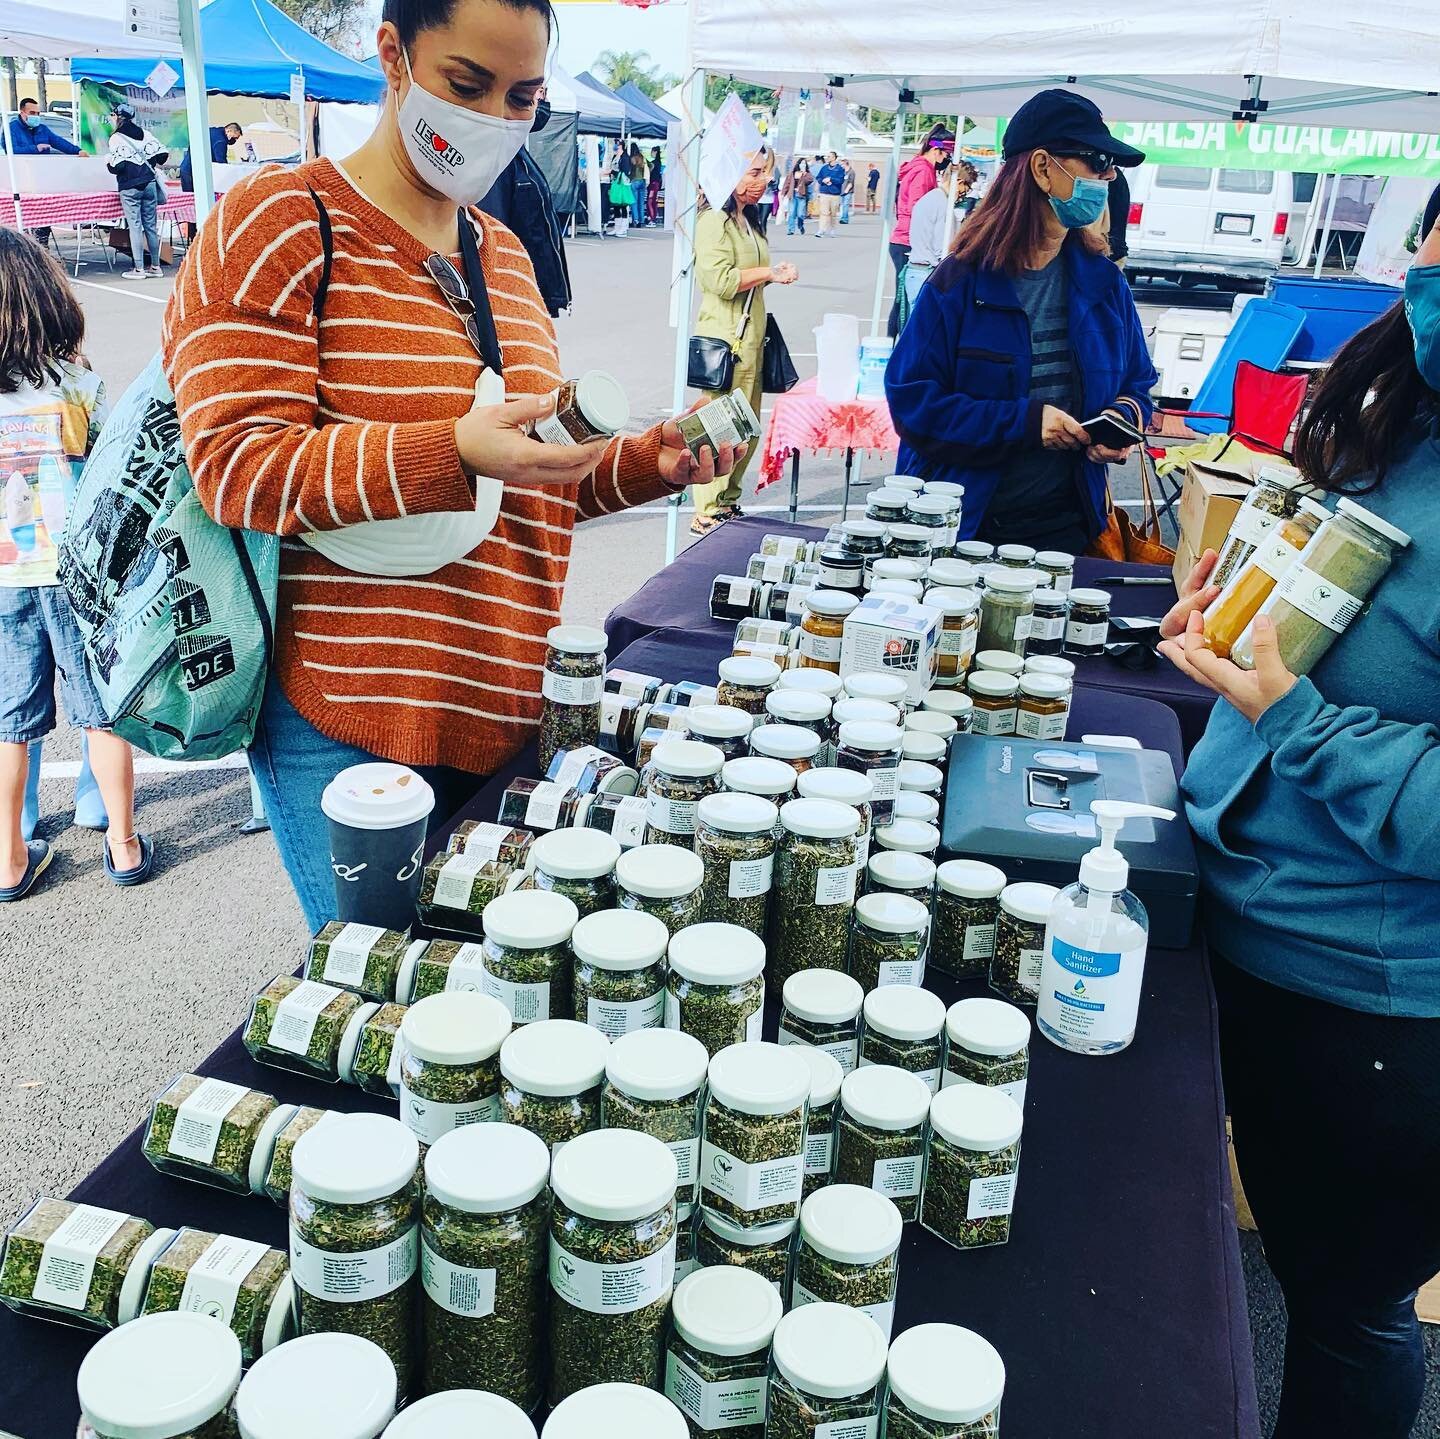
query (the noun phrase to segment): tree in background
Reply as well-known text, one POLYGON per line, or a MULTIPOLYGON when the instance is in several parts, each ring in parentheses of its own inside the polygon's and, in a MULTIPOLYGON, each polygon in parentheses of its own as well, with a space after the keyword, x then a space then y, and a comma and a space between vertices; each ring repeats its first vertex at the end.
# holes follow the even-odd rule
POLYGON ((762 107, 773 115, 778 101, 778 92, 771 88, 739 81, 732 77, 713 75, 706 76, 705 103, 707 109, 717 111, 731 92, 737 93, 748 108, 762 107))
POLYGON ((595 70, 601 80, 612 89, 617 89, 629 81, 652 99, 658 98, 678 83, 678 76, 658 72, 658 67, 649 63, 648 51, 630 51, 618 52, 607 49, 596 58, 595 70))
MULTIPOLYGON (((370 7, 367 0, 274 0, 278 7, 317 38, 338 49, 359 56, 368 24, 370 7)), ((374 48, 371 44, 363 50, 367 55, 374 48)))

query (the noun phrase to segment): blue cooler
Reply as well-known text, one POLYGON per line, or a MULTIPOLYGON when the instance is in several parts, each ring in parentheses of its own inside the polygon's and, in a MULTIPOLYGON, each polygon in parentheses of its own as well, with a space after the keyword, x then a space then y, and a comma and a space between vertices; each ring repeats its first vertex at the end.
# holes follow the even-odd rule
POLYGON ((1356 279, 1277 276, 1270 281, 1266 296, 1299 308, 1305 313, 1305 325, 1287 357, 1293 360, 1325 360, 1331 358, 1344 343, 1402 297, 1402 291, 1397 287, 1356 279))

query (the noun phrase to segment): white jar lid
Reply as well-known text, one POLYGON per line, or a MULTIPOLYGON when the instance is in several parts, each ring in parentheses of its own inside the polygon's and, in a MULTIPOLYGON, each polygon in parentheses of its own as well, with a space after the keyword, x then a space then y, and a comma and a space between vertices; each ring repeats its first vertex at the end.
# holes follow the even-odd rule
POLYGON ((551 1155, 546 1143, 531 1131, 509 1123, 480 1123, 463 1125, 447 1132, 428 1149, 423 1165, 426 1191, 442 1204, 469 1213, 495 1214, 509 1212, 527 1205, 539 1195, 548 1181, 551 1155))
POLYGON ((790 1383, 803 1392, 821 1398, 841 1398, 864 1393, 876 1387, 885 1371, 886 1338, 876 1321, 861 1310, 842 1305, 823 1302, 803 1305, 783 1316, 774 1335, 772 1353, 776 1368, 790 1383))
POLYGON ((669 941, 669 932, 664 922, 655 916, 638 910, 612 909, 592 913, 580 919, 571 935, 571 945, 577 960, 615 971, 635 971, 657 963, 663 958, 669 941))
POLYGON ((844 1110, 862 1125, 886 1131, 901 1131, 922 1125, 930 1107, 931 1093, 929 1086, 913 1072, 890 1065, 868 1065, 856 1069, 846 1076, 841 1087, 841 1103, 844 1110))
POLYGON ((875 578, 870 586, 870 594, 875 595, 900 595, 919 601, 922 595, 922 586, 918 580, 901 579, 875 578))
POLYGON ((898 676, 869 672, 856 672, 846 677, 843 682, 844 691, 851 699, 865 699, 897 705, 903 703, 908 693, 905 681, 898 676))
POLYGON ((831 713, 831 700, 822 693, 798 689, 776 688, 767 695, 765 705, 766 713, 781 721, 815 723, 827 719, 831 713))
MULTIPOLYGON (((934 764, 914 758, 902 757, 897 776, 899 788, 903 791, 909 790, 930 793, 938 792, 944 785, 944 772, 934 764)), ((939 737, 926 736, 923 732, 916 732, 912 738, 921 741, 939 737)), ((904 752, 902 741, 902 756, 904 752)))
POLYGON ((925 903, 909 896, 890 892, 876 892, 862 896, 856 901, 855 910, 857 920, 870 928, 892 934, 921 932, 929 926, 929 910, 925 903))
POLYGON ((756 656, 731 656, 720 661, 718 667, 719 679, 744 688, 768 688, 774 685, 780 677, 781 667, 772 660, 756 656))
POLYGON ((1059 890, 1055 887, 1041 883, 1029 882, 1017 882, 1006 886, 1000 895, 1001 907, 1015 917, 1032 923, 1043 924, 1047 922, 1059 890))
POLYGON ((784 761, 758 755, 741 757, 728 761, 722 769, 721 782, 726 789, 733 792, 754 794, 766 797, 787 795, 795 789, 797 777, 794 767, 784 761))
POLYGON ((401 1022, 397 1041, 406 1053, 418 1060, 445 1065, 475 1064, 496 1054, 513 1027, 511 1015, 499 999, 478 992, 458 990, 438 993, 422 999, 408 1007, 401 1022))
POLYGON ((966 557, 973 557, 979 559, 988 559, 994 554, 993 546, 985 542, 973 540, 958 541, 955 547, 958 553, 966 557))
MULTIPOLYGON (((927 567, 927 562, 920 559, 901 557, 887 557, 874 560, 870 567, 870 577, 872 581, 881 579, 904 580, 919 580, 923 578, 927 567)), ((921 530, 922 537, 928 536, 929 532, 921 530)))
POLYGON ((690 894, 699 887, 703 879, 703 862, 693 851, 679 846, 662 844, 646 844, 624 851, 616 865, 616 880, 622 888, 643 898, 675 898, 690 894))
POLYGON ((281 1103, 272 1110, 258 1130, 252 1147, 248 1175, 252 1193, 259 1194, 264 1193, 264 1181, 272 1155, 275 1140, 283 1128, 297 1114, 299 1105, 281 1103))
POLYGON ((1016 695, 1018 691, 1018 680, 1012 675, 988 671, 975 671, 969 676, 968 686, 971 691, 986 697, 1008 697, 1016 695))
POLYGON ((1293 489, 1303 484, 1303 477, 1296 467, 1284 464, 1270 464, 1259 467, 1257 479, 1287 490, 1293 489))
POLYGON ((872 990, 866 997, 864 1005, 864 1022, 866 1030, 874 1030, 889 1037, 909 1042, 916 1042, 937 1038, 945 1025, 946 1013, 944 1002, 937 994, 916 985, 891 985, 872 990))
MULTIPOLYGON (((934 734, 944 739, 956 733, 958 728, 958 722, 954 714, 965 713, 965 707, 956 706, 953 713, 948 710, 944 711, 922 702, 926 706, 907 715, 905 722, 906 730, 934 734)), ((931 697, 927 694, 926 701, 931 697)))
POLYGON ((240 1385, 235 1406, 241 1439, 346 1439, 377 1439, 396 1412, 397 1378, 393 1362, 385 1351, 368 1339, 337 1331, 296 1337, 256 1361, 240 1385))
POLYGON ((617 379, 607 372, 596 369, 585 371, 577 380, 575 388, 575 403, 592 426, 614 434, 628 423, 631 411, 627 395, 617 379))
POLYGON ((876 843, 882 848, 930 855, 938 849, 940 838, 938 829, 933 825, 911 820, 897 820, 875 832, 876 843))
POLYGON ((1108 608, 1111 601, 1110 593, 1104 590, 1093 588, 1072 588, 1068 595, 1068 600, 1071 606, 1090 606, 1104 608, 1108 608))
POLYGON ((700 824, 729 833, 744 834, 756 834, 772 831, 778 820, 778 808, 770 799, 748 793, 724 791, 701 799, 697 808, 697 819, 700 824))
POLYGON ((862 772, 834 767, 816 767, 799 776, 796 788, 800 796, 809 799, 819 799, 856 806, 870 802, 873 798, 874 788, 872 779, 862 772))
POLYGON ((417 773, 405 765, 376 761, 350 766, 338 773, 327 785, 322 793, 321 808, 325 815, 337 822, 356 829, 380 829, 401 828, 430 815, 436 800, 431 786, 417 773))
POLYGON ((1003 591, 1009 593, 1025 593, 1033 591, 1045 576, 1034 571, 996 566, 988 570, 985 577, 986 589, 1003 591))
POLYGON ((292 1184, 317 1201, 350 1204, 368 1203, 395 1195, 412 1181, 420 1158, 417 1137, 395 1117, 370 1113, 348 1113, 311 1128, 296 1142, 292 1154, 292 1184))
POLYGON ((383 1439, 453 1439, 460 1434, 483 1434, 486 1439, 536 1439, 536 1431, 529 1417, 514 1403, 496 1394, 471 1388, 436 1393, 407 1406, 384 1431, 383 1439))
POLYGON ((867 867, 872 878, 889 890, 927 888, 933 885, 936 872, 935 864, 927 855, 897 850, 883 850, 870 858, 867 867))
POLYGON ((687 729, 691 734, 721 739, 737 738, 748 734, 753 725, 754 717, 747 712, 736 707, 709 704, 689 707, 685 714, 687 729))
POLYGON ((805 1199, 800 1212, 801 1238, 819 1254, 840 1263, 873 1264, 897 1251, 902 1236, 903 1218, 893 1200, 868 1187, 848 1184, 824 1186, 805 1199))
POLYGON ((413 993, 416 967, 429 948, 432 941, 417 939, 408 945, 397 973, 396 986, 396 1003, 408 1004, 413 993))
POLYGON ((671 937, 667 960, 673 971, 691 982, 707 985, 732 985, 744 983, 762 973, 766 960, 765 941, 746 928, 725 922, 706 922, 685 927, 671 937))
POLYGON ((226 1408, 240 1380, 242 1361, 240 1342, 229 1328, 197 1312, 167 1312, 141 1317, 107 1333, 92 1346, 79 1367, 77 1382, 79 1405, 86 1421, 109 1439, 169 1439, 191 1433, 226 1408))
POLYGON ((867 505, 876 505, 882 507, 905 507, 914 492, 906 488, 892 487, 883 482, 879 487, 869 492, 866 498, 867 505))
POLYGON ((933 586, 939 588, 971 589, 977 577, 974 565, 964 559, 943 557, 931 561, 926 573, 926 579, 933 586))
POLYGON ((804 601, 805 608, 819 614, 837 617, 847 615, 858 605, 859 600, 856 595, 843 591, 814 589, 807 594, 804 601))
POLYGON ((1309 497, 1301 497, 1298 506, 1298 511, 1322 520, 1330 518, 1330 512, 1323 503, 1309 497))
POLYGON ((970 1084, 953 1084, 934 1095, 930 1105, 931 1129, 952 1145, 972 1151, 989 1153, 1009 1146, 1019 1139, 1023 1126, 1023 1113, 1019 1104, 999 1087, 970 1084))
POLYGON ((777 724, 761 724, 753 730, 750 737, 750 745, 753 753, 788 761, 811 758, 819 751, 821 741, 813 731, 795 725, 777 724))
POLYGON ((947 750, 946 742, 938 735, 922 730, 907 729, 902 740, 902 767, 905 760, 922 762, 932 767, 936 761, 943 760, 947 750))
POLYGON ((980 593, 970 588, 946 587, 937 586, 926 590, 923 602, 926 607, 937 610, 945 617, 957 617, 967 615, 978 609, 981 601, 980 593))
POLYGON ((838 1096, 844 1073, 838 1061, 827 1051, 807 1045, 793 1045, 787 1047, 809 1066, 811 1073, 811 1086, 809 1096, 809 1105, 812 1113, 819 1107, 829 1104, 838 1096))
POLYGON ((576 1095, 599 1084, 606 1070, 610 1041, 601 1031, 578 1021, 566 1019, 548 1019, 527 1024, 513 1031, 500 1048, 500 1068, 502 1076, 522 1091, 536 1096, 553 1097, 576 1095))
POLYGON ((945 516, 952 507, 948 497, 925 492, 911 496, 908 501, 908 509, 917 514, 945 516))
POLYGON ((903 741, 903 731, 898 724, 866 721, 855 721, 841 725, 838 737, 840 745, 875 752, 887 752, 898 751, 903 741))
POLYGON ((774 1245, 788 1241, 795 1231, 798 1221, 795 1217, 763 1225, 742 1227, 709 1209, 701 1209, 701 1224, 727 1243, 748 1248, 756 1248, 774 1245))
POLYGON ((763 1276, 732 1265, 704 1267, 686 1276, 674 1290, 672 1302, 672 1319, 680 1338, 699 1351, 720 1356, 741 1356, 767 1350, 784 1309, 778 1290, 763 1276))
POLYGON ((939 815, 939 802, 935 796, 917 791, 906 790, 896 793, 893 814, 895 819, 917 820, 927 823, 935 823, 939 815))
POLYGON ((963 498, 965 491, 965 486, 956 482, 936 481, 931 480, 924 483, 924 492, 928 494, 939 494, 957 499, 963 498))
POLYGON ((560 624, 547 629, 546 642, 551 649, 570 653, 585 654, 603 654, 608 645, 608 638, 603 629, 590 626, 560 624))
POLYGON ((589 1131, 566 1144, 555 1157, 552 1166, 552 1187, 558 1200, 573 1211, 598 1220, 625 1221, 641 1219, 673 1203, 679 1170, 675 1156, 663 1142, 643 1132, 621 1129, 589 1131))
POLYGON ((609 834, 590 828, 564 828, 537 835, 529 850, 530 867, 561 879, 584 879, 599 878, 611 874, 621 852, 620 844, 609 834))
POLYGON ((568 940, 579 917, 578 907, 568 897, 554 892, 539 890, 524 890, 500 895, 486 904, 481 917, 483 931, 487 939, 507 947, 525 949, 549 948, 568 940))
POLYGON ((889 701, 865 697, 849 697, 836 701, 832 709, 832 714, 837 725, 858 722, 877 722, 889 724, 898 723, 900 716, 899 706, 889 701))
POLYGON ((1025 660, 1024 673, 1047 674, 1073 680, 1076 668, 1074 662, 1057 656, 1032 656, 1025 660))
POLYGON ((1008 651, 993 649, 977 653, 974 658, 976 670, 1012 675, 1018 675, 1024 667, 1024 660, 1022 656, 1008 651))
POLYGON ((718 746, 691 740, 667 740, 655 746, 651 756, 651 764, 659 771, 679 777, 708 777, 719 773, 725 761, 725 754, 718 746))
POLYGON ((979 899, 998 897, 1008 882, 1006 875, 998 867, 979 861, 958 859, 945 862, 937 871, 937 882, 944 892, 962 897, 979 899))
POLYGON ((1004 1056, 1017 1053, 1028 1046, 1031 1032, 1029 1017, 1020 1009, 1003 1001, 986 997, 975 997, 958 1001, 951 1006, 946 1015, 946 1030, 950 1041, 973 1053, 985 1055, 1004 1056))
POLYGON ((843 534, 854 537, 871 538, 883 538, 885 531, 885 527, 882 523, 861 519, 843 521, 840 527, 843 534))
POLYGON ((842 692, 842 682, 838 674, 824 669, 807 668, 785 671, 778 682, 778 688, 783 690, 812 691, 833 699, 842 692))
POLYGON ((889 1390, 914 1414, 947 1425, 972 1423, 989 1415, 999 1407, 1005 1386, 1005 1366, 997 1350, 977 1332, 952 1324, 931 1323, 912 1327, 898 1335, 890 1347, 887 1366, 889 1390))
POLYGON ((1336 504, 1337 512, 1348 516, 1357 522, 1369 528, 1399 547, 1407 547, 1411 542, 1410 535, 1349 498, 1340 498, 1336 504))
POLYGON ((650 1101, 672 1100, 695 1094, 704 1084, 708 1069, 709 1057, 704 1045, 694 1036, 675 1029, 652 1028, 630 1032, 613 1041, 606 1063, 607 1080, 614 1086, 635 1099, 650 1101))
POLYGON ((997 559, 1012 561, 1016 560, 1028 563, 1036 557, 1036 550, 1030 546, 1012 543, 998 545, 995 552, 997 559))
POLYGON ((133 1253, 117 1300, 117 1316, 119 1324, 126 1325, 138 1316, 142 1305, 151 1267, 178 1234, 175 1228, 162 1227, 154 1230, 133 1253))
POLYGON ((850 805, 828 800, 814 799, 793 799, 780 807, 780 820, 786 830, 795 835, 818 838, 843 838, 857 834, 860 828, 860 817, 856 809, 850 805))
POLYGON ((1033 557, 1034 563, 1046 566, 1046 568, 1072 570, 1075 562, 1075 557, 1065 552, 1050 550, 1036 552, 1033 557))
POLYGON ((889 526, 889 535, 891 539, 912 542, 929 541, 932 537, 933 532, 929 527, 910 523, 896 523, 889 526))
POLYGON ((1073 687, 1070 681, 1060 676, 1034 673, 1020 675, 1020 693, 1034 698, 1047 699, 1062 699, 1071 693, 1073 687))
POLYGON ((711 1096, 726 1107, 740 1113, 759 1115, 783 1114, 797 1109, 807 1100, 811 1085, 810 1068, 788 1047, 765 1041, 746 1041, 722 1048, 711 1060, 708 1073, 711 1096))
POLYGON ((605 1383, 588 1387, 571 1394, 552 1411, 542 1430, 543 1439, 642 1439, 688 1439, 689 1431, 683 1414, 666 1396, 654 1390, 624 1383, 605 1383))
POLYGON ((864 997, 864 991, 856 980, 841 971, 816 968, 797 972, 786 979, 782 989, 782 1003, 786 1012, 813 1023, 840 1024, 853 1020, 859 1014, 864 997))

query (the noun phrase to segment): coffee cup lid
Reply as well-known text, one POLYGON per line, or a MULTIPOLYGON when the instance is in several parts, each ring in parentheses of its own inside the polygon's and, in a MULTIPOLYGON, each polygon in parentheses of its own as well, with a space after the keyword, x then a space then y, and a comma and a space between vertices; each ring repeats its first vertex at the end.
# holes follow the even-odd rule
POLYGON ((432 788, 418 773, 404 765, 382 761, 357 764, 343 770, 325 787, 320 805, 326 816, 337 823, 356 829, 375 830, 402 828, 428 816, 434 808, 435 798, 432 788))

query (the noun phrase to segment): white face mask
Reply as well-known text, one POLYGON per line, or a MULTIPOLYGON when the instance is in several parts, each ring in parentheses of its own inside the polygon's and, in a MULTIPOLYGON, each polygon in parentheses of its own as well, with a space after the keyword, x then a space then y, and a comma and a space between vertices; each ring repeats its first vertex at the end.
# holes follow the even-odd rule
POLYGON ((420 86, 414 77, 407 55, 402 54, 411 86, 399 106, 398 123, 408 153, 421 179, 460 205, 476 205, 486 195, 525 144, 533 120, 508 120, 478 113, 442 99, 420 86))

